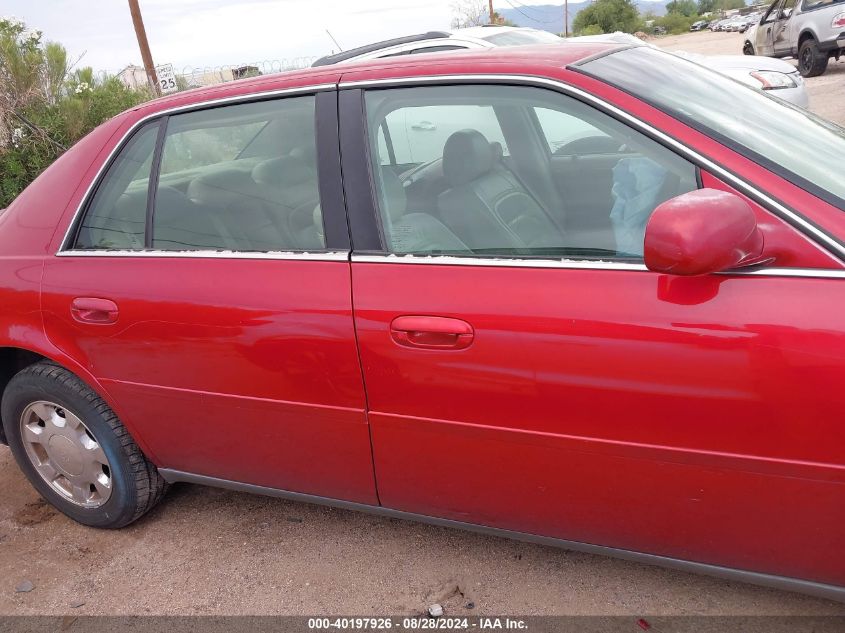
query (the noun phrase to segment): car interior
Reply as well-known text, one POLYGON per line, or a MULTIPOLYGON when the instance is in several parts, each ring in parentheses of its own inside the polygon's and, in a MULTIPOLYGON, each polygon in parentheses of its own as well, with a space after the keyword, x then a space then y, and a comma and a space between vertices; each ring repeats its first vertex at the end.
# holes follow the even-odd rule
POLYGON ((433 121, 437 109, 425 103, 426 120, 420 125, 414 116, 398 117, 396 111, 420 109, 422 100, 415 90, 386 92, 383 99, 368 99, 368 116, 383 231, 391 251, 401 253, 543 257, 641 258, 646 221, 655 207, 667 199, 697 188, 696 169, 665 148, 628 127, 577 102, 567 103, 517 88, 513 96, 507 95, 508 88, 497 88, 495 94, 470 98, 449 88, 438 88, 442 95, 429 94, 430 103, 441 105, 441 120, 433 121), (484 129, 505 141, 491 141, 479 128, 467 127, 451 131, 450 125, 462 119, 452 106, 482 105, 493 109, 500 130, 484 129), (445 138, 440 155, 423 162, 402 162, 403 144, 431 147, 433 133, 445 138), (579 126, 555 130, 543 123, 564 104, 565 118, 578 118, 579 126), (393 129, 383 129, 393 120, 393 129), (542 121, 537 112, 546 111, 542 121))
MULTIPOLYGON (((313 104, 309 102, 287 107, 257 120, 253 112, 238 113, 169 125, 163 149, 162 164, 155 196, 152 248, 163 250, 219 250, 246 251, 319 250, 325 246, 319 199, 313 104), (245 128, 249 136, 240 133, 245 128)), ((149 178, 155 133, 151 137, 128 146, 96 193, 77 237, 76 248, 143 249, 149 178), (129 166, 121 170, 120 161, 129 166)))

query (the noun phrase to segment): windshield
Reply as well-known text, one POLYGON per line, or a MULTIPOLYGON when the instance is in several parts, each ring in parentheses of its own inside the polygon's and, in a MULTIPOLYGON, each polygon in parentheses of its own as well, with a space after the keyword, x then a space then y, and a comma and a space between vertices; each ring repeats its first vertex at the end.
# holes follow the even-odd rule
POLYGON ((624 50, 580 63, 577 70, 620 88, 723 143, 788 180, 845 211, 845 179, 842 168, 842 158, 845 154, 845 129, 805 111, 680 57, 644 46, 624 50))
POLYGON ((495 33, 488 36, 484 36, 483 39, 498 46, 510 46, 540 44, 551 43, 559 43, 563 41, 560 37, 551 33, 543 31, 530 29, 524 29, 520 30, 514 30, 495 33))

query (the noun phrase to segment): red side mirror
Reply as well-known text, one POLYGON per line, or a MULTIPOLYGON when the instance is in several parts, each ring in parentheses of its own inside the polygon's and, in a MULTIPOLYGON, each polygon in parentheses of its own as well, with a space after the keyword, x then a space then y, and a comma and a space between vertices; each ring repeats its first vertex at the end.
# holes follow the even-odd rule
POLYGON ((645 263, 649 270, 676 275, 700 275, 728 270, 759 258, 762 254, 764 244, 763 235, 757 225, 756 216, 748 203, 736 195, 728 192, 705 188, 680 195, 659 205, 652 214, 646 228, 644 246, 645 263))

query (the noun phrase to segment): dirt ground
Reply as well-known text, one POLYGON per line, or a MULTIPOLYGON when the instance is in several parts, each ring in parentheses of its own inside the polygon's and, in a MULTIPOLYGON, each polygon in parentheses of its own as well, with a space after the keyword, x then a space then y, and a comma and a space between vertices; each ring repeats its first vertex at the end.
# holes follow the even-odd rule
MULTIPOLYGON (((77 525, 44 503, 19 472, 7 448, 0 448, 0 615, 19 614, 139 614, 319 614, 398 615, 420 613, 432 602, 442 602, 448 615, 522 614, 639 615, 845 615, 845 605, 793 594, 617 560, 351 512, 188 485, 175 486, 161 506, 141 521, 121 531, 98 531, 77 525), (14 591, 25 580, 35 585, 29 593, 14 591)), ((812 110, 845 125, 845 63, 837 63, 824 76, 808 80, 812 110)), ((662 47, 705 53, 739 53, 742 39, 738 34, 705 32, 657 40, 662 47)))
MULTIPOLYGON (((805 79, 810 102, 810 110, 845 127, 845 56, 838 62, 831 60, 827 70, 822 76, 805 79)), ((724 32, 703 31, 675 36, 670 36, 655 38, 651 42, 669 51, 684 51, 708 55, 725 54, 742 54, 742 47, 744 40, 744 34, 724 32)), ((792 58, 784 61, 796 63, 792 58)))
POLYGON ((119 531, 98 531, 78 525, 44 503, 20 473, 7 448, 0 448, 0 614, 111 614, 181 614, 400 615, 420 613, 431 603, 442 602, 448 615, 687 615, 845 615, 845 605, 803 596, 607 558, 358 513, 188 485, 175 486, 161 505, 138 523, 119 531), (15 588, 26 580, 35 586, 29 593, 15 593, 15 588))

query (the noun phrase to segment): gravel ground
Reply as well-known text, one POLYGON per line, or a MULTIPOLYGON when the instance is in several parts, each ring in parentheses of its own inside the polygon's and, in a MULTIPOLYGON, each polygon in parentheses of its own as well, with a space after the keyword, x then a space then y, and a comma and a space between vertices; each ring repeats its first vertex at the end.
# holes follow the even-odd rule
MULTIPOLYGON (((444 603, 447 615, 521 614, 592 615, 845 615, 843 604, 627 562, 345 511, 186 485, 175 486, 163 504, 145 519, 121 531, 98 531, 77 525, 44 503, 19 472, 7 448, 0 448, 0 614, 114 614, 360 614, 418 614, 434 601, 444 603), (17 593, 14 589, 26 580, 35 586, 30 592, 17 593)), ((824 76, 808 80, 813 110, 845 125, 845 63, 837 63, 824 76)), ((656 40, 662 47, 710 54, 740 52, 740 35, 705 32, 656 40)))
MULTIPOLYGON (((827 70, 822 76, 805 79, 810 102, 810 110, 845 127, 845 56, 838 62, 831 60, 827 70)), ((659 37, 649 41, 669 51, 684 51, 708 55, 725 54, 742 54, 742 45, 744 41, 744 34, 724 32, 703 31, 676 36, 659 37)), ((791 59, 784 60, 796 64, 795 60, 791 59)))

